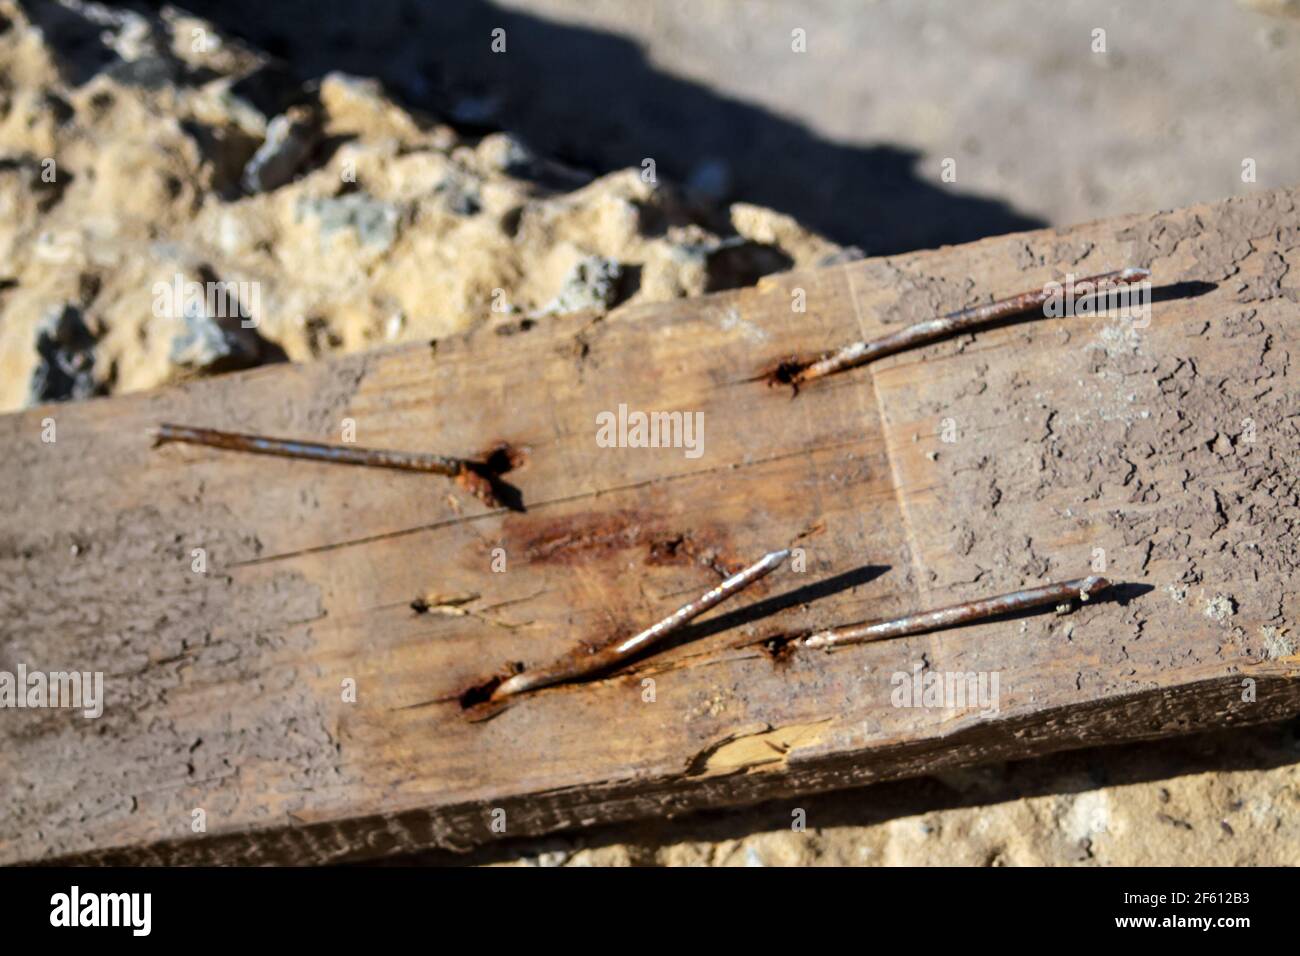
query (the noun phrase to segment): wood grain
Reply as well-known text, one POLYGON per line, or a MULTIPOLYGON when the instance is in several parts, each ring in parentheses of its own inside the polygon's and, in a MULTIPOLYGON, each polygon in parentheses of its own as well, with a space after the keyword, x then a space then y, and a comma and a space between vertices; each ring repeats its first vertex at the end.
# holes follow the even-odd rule
POLYGON ((1297 194, 1282 191, 1219 204, 774 277, 751 289, 663 305, 549 319, 510 337, 484 326, 468 336, 305 366, 277 365, 152 393, 29 410, 0 419, 7 512, 0 529, 0 669, 105 671, 107 702, 101 719, 62 710, 0 710, 0 861, 244 863, 339 861, 432 847, 459 849, 503 838, 784 797, 985 761, 1272 719, 1300 710, 1294 635, 1300 390, 1295 386, 1297 194), (791 394, 754 379, 776 362, 1061 278, 1132 264, 1152 268, 1157 293, 1147 328, 1103 314, 1014 323, 908 352, 791 394), (523 453, 511 480, 526 510, 491 510, 441 478, 150 444, 150 428, 163 421, 334 442, 350 418, 360 445, 473 456, 502 441, 523 453), (460 697, 492 676, 640 629, 770 549, 802 547, 806 569, 778 571, 659 652, 598 681, 538 691, 484 722, 467 721, 460 697), (1088 573, 1100 550, 1119 593, 1066 616, 1043 614, 819 654, 772 654, 765 642, 815 627, 879 617, 1088 573), (598 447, 595 416, 619 408, 704 413, 704 451, 598 447), (893 706, 894 675, 997 674, 997 709, 893 706))

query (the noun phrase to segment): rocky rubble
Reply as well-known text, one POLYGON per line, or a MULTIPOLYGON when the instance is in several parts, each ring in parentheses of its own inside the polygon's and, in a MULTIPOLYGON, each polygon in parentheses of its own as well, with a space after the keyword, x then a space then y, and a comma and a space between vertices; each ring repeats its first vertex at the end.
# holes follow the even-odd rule
POLYGON ((754 281, 767 272, 818 263, 841 250, 778 213, 744 204, 721 209, 635 168, 598 177, 542 159, 510 134, 464 135, 443 122, 403 110, 376 82, 335 73, 304 86, 266 55, 171 7, 158 14, 73 0, 26 4, 2 0, 0 15, 0 408, 156 387, 179 379, 286 358, 297 361, 389 343, 441 337, 499 317, 568 312, 691 295, 754 281), (51 332, 51 314, 67 317, 51 332))

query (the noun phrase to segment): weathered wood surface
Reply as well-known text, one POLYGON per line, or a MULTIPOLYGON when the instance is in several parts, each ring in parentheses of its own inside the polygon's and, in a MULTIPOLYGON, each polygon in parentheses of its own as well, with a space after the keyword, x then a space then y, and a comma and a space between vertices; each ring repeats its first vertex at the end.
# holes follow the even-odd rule
POLYGON ((65 710, 0 710, 0 861, 305 862, 358 858, 426 847, 466 847, 506 837, 780 797, 985 761, 1274 718, 1300 709, 1294 638, 1299 400, 1294 269, 1300 250, 1299 193, 1282 192, 1180 212, 1022 235, 775 278, 754 289, 611 314, 550 320, 506 338, 486 327, 467 337, 302 367, 270 367, 149 394, 32 410, 0 419, 6 511, 0 535, 0 669, 106 671, 106 713, 94 721, 65 710), (1158 295, 1148 329, 1101 315, 1016 323, 909 352, 808 388, 797 397, 750 380, 762 367, 941 311, 1124 264, 1151 266, 1158 295), (571 647, 643 626, 768 549, 792 543, 807 550, 807 571, 783 570, 701 621, 691 639, 594 683, 543 690, 483 723, 465 721, 458 695, 513 661, 536 667, 571 647), (288 461, 180 446, 151 449, 149 430, 161 420, 335 441, 348 417, 361 444, 467 455, 503 439, 526 451, 510 480, 522 490, 526 512, 492 511, 440 478, 288 461), (1088 572, 1099 547, 1123 600, 843 650, 773 659, 762 641, 806 628, 892 614, 1088 572), (704 411, 704 451, 597 448, 595 415, 623 403, 633 409, 704 411), (921 665, 935 672, 997 672, 998 712, 892 706, 892 675, 921 665), (192 571, 192 549, 206 549, 207 573, 192 571), (56 419, 57 442, 41 442, 45 418, 56 419), (807 313, 791 311, 794 289, 806 290, 807 313), (505 549, 506 572, 491 570, 493 548, 505 549), (207 832, 193 833, 194 810, 205 811, 207 832), (356 680, 356 703, 342 700, 345 680, 356 680))

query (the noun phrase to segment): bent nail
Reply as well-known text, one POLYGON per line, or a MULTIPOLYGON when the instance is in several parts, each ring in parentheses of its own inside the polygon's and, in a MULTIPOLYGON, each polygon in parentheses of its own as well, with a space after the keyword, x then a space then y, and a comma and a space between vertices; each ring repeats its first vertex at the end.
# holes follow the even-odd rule
POLYGON ((813 649, 827 649, 854 644, 916 634, 978 621, 1013 612, 1057 603, 1076 598, 1085 602, 1111 585, 1107 579, 1096 575, 1023 590, 992 598, 968 602, 879 622, 859 624, 825 630, 797 639, 794 643, 798 646, 813 649))
POLYGON ((279 457, 438 474, 453 478, 490 506, 498 505, 485 464, 471 460, 433 454, 376 449, 274 438, 264 436, 164 423, 155 431, 155 444, 178 442, 279 457))
MULTIPOLYGON (((990 303, 961 310, 913 325, 870 341, 858 341, 805 364, 795 360, 782 363, 770 378, 775 383, 795 386, 864 364, 870 361, 983 325, 1040 308, 1053 296, 1059 294, 1059 288, 1046 287, 1026 292, 990 303)), ((1105 288, 1149 279, 1151 272, 1145 268, 1127 267, 1122 269, 1073 281, 1074 294, 1080 297, 1093 294, 1105 288)))
POLYGON ((591 651, 584 648, 570 653, 550 666, 520 673, 503 681, 493 692, 490 699, 495 700, 543 687, 579 678, 606 669, 631 657, 660 641, 706 611, 751 585, 776 569, 790 554, 789 548, 767 553, 757 562, 729 577, 694 601, 687 603, 659 622, 630 637, 591 651))

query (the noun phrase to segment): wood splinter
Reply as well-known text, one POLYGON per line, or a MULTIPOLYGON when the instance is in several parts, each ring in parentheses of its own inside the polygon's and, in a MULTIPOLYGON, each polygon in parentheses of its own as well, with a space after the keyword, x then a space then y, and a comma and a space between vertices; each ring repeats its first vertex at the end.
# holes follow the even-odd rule
POLYGON ((520 673, 503 681, 492 693, 489 700, 495 701, 531 690, 587 676, 626 660, 660 641, 706 611, 761 579, 777 568, 790 554, 789 548, 767 553, 757 562, 729 577, 694 601, 687 603, 659 622, 632 636, 589 652, 584 648, 572 652, 550 666, 520 673))
MULTIPOLYGON (((1045 286, 1041 289, 1026 292, 994 302, 965 309, 909 326, 873 340, 856 342, 811 361, 792 359, 782 362, 769 377, 770 384, 790 384, 797 390, 802 384, 862 365, 879 358, 1039 308, 1062 291, 1060 287, 1045 286)), ((1120 270, 1075 280, 1070 287, 1074 295, 1080 298, 1121 286, 1148 279, 1151 273, 1145 268, 1127 267, 1120 270)))
POLYGON ((1000 615, 1075 599, 1085 602, 1111 585, 1105 578, 1095 575, 1018 591, 992 598, 962 603, 936 610, 908 615, 885 621, 852 625, 824 630, 797 639, 793 642, 796 647, 831 650, 843 646, 916 634, 992 618, 1000 615))
POLYGON ((493 471, 486 463, 440 455, 300 441, 165 423, 159 425, 155 433, 155 445, 178 442, 280 457, 438 474, 450 477, 489 507, 499 507, 502 503, 492 488, 493 471))

